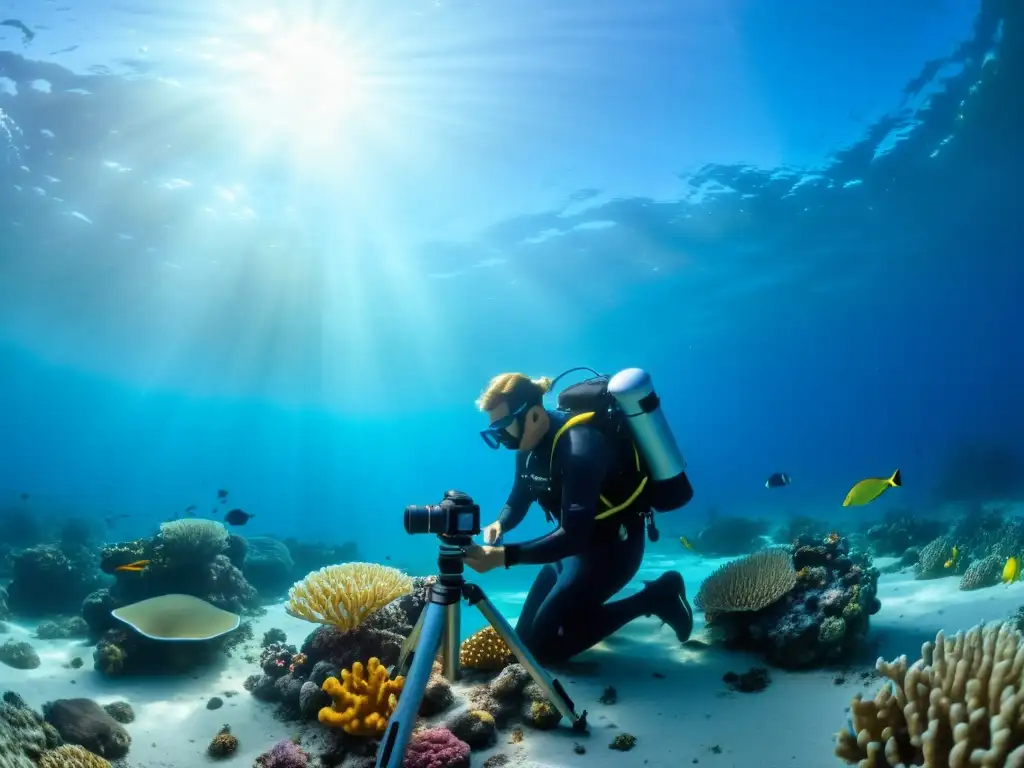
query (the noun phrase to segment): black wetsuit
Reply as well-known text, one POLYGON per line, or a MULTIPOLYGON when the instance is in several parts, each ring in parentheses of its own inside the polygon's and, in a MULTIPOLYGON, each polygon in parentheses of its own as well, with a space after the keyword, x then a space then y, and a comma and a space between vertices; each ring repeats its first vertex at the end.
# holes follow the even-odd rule
POLYGON ((529 591, 515 630, 526 646, 542 664, 563 661, 595 645, 636 618, 657 612, 655 597, 646 590, 613 602, 606 602, 629 583, 640 568, 645 548, 645 508, 623 511, 603 520, 597 520, 599 496, 618 468, 619 453, 610 439, 586 423, 573 426, 559 437, 549 479, 552 441, 567 415, 553 411, 549 432, 533 452, 517 452, 516 481, 499 518, 504 533, 520 523, 533 502, 538 502, 559 526, 554 532, 528 542, 504 545, 506 567, 521 563, 545 565, 529 591))

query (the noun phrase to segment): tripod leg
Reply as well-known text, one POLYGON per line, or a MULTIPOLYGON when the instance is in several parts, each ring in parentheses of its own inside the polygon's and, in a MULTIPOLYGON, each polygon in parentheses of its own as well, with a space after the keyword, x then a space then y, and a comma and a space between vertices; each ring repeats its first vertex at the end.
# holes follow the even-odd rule
POLYGON ((403 643, 398 660, 392 672, 392 677, 400 675, 405 676, 408 674, 409 666, 417 648, 425 617, 427 612, 425 608, 421 612, 409 635, 403 643))
POLYGON ((461 602, 457 601, 446 606, 445 619, 446 617, 443 639, 443 644, 441 649, 443 669, 443 675, 449 682, 453 683, 457 681, 460 675, 459 661, 461 625, 461 602))
POLYGON ((446 616, 448 607, 440 603, 430 602, 424 609, 419 625, 419 641, 411 657, 409 669, 396 709, 390 718, 378 750, 376 768, 401 768, 407 747, 432 670, 434 661, 440 648, 447 620, 446 616))
POLYGON ((586 732, 587 726, 585 709, 579 716, 575 711, 575 705, 558 679, 550 676, 523 645, 515 630, 493 604, 479 586, 467 584, 464 590, 467 599, 471 605, 475 605, 484 617, 513 652, 523 667, 565 718, 571 723, 574 730, 586 732))

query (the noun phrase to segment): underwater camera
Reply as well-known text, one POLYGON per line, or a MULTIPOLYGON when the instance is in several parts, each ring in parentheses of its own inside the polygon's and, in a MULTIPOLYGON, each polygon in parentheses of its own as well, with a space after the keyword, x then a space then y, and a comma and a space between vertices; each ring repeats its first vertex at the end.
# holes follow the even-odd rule
POLYGON ((451 537, 470 537, 478 535, 481 531, 480 522, 480 508, 467 493, 455 490, 448 490, 439 504, 421 506, 411 505, 405 508, 404 525, 407 534, 422 534, 426 533, 451 537))

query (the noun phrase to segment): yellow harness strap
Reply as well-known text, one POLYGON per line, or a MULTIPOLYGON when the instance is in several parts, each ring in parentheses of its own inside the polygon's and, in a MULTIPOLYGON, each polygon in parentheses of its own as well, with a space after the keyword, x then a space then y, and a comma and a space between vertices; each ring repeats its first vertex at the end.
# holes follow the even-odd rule
MULTIPOLYGON (((645 475, 633 493, 621 504, 615 505, 604 496, 600 495, 600 501, 608 508, 596 515, 595 519, 601 520, 609 517, 627 508, 634 503, 646 487, 649 478, 645 475)), ((572 427, 589 421, 597 415, 593 412, 585 412, 572 417, 557 431, 553 439, 549 463, 549 479, 553 473, 553 465, 556 447, 561 436, 572 427)), ((636 469, 640 471, 641 465, 640 456, 634 443, 633 445, 636 469)))

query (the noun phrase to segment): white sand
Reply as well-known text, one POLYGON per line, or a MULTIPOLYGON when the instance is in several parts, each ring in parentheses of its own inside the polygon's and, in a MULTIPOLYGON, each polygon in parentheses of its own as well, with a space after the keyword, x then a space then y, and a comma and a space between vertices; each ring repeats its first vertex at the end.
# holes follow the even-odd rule
MULTIPOLYGON (((860 689, 872 695, 879 682, 862 683, 857 673, 871 668, 877 654, 891 659, 903 652, 916 659, 921 645, 939 630, 954 631, 985 621, 1005 618, 1024 602, 1024 587, 1020 584, 968 593, 957 591, 958 578, 918 582, 909 573, 882 576, 879 593, 883 608, 872 620, 873 647, 862 664, 851 666, 848 683, 836 686, 833 671, 792 674, 773 670, 770 688, 758 694, 732 693, 721 683, 722 674, 762 665, 755 657, 678 645, 669 631, 653 620, 639 621, 564 669, 555 671, 580 709, 589 709, 590 735, 578 735, 563 727, 549 733, 528 730, 521 745, 503 744, 473 756, 473 766, 481 766, 485 757, 501 750, 511 755, 516 765, 542 768, 647 766, 651 768, 697 765, 715 768, 820 768, 843 765, 832 755, 833 733, 844 725, 850 697, 860 689), (627 754, 608 749, 609 741, 622 730, 637 736, 636 748, 627 754), (597 700, 608 684, 618 689, 618 704, 603 706, 597 700), (575 742, 587 747, 585 756, 573 753, 575 742)), ((227 764, 249 767, 259 753, 300 728, 273 719, 274 707, 257 701, 241 687, 244 679, 258 669, 240 659, 229 659, 220 667, 188 678, 144 679, 106 679, 92 670, 92 647, 69 641, 45 641, 31 638, 31 628, 13 626, 10 637, 29 640, 43 659, 40 668, 23 672, 0 664, 0 690, 16 690, 34 709, 55 698, 90 697, 103 704, 123 698, 134 706, 137 721, 127 726, 134 741, 127 761, 135 768, 193 768, 207 763, 206 745, 225 722, 240 741, 239 753, 227 764), (225 700, 222 709, 206 710, 206 702, 215 694, 225 700), (86 663, 77 671, 64 666, 75 655, 86 663)), ((721 561, 705 561, 691 556, 675 560, 650 556, 639 578, 651 578, 670 566, 682 570, 692 591, 721 561)), ((253 624, 257 641, 270 626, 285 630, 289 642, 299 645, 313 627, 274 608, 253 624)), ((522 591, 500 592, 492 587, 490 595, 511 620, 522 599, 522 591)), ((479 623, 472 611, 464 610, 467 633, 479 623)), ((702 633, 699 614, 695 637, 702 633)))

